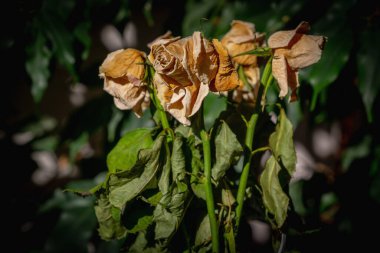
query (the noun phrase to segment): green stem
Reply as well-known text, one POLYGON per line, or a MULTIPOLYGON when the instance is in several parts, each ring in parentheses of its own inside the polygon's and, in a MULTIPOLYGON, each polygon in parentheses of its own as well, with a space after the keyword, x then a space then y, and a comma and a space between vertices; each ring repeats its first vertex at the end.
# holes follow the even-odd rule
MULTIPOLYGON (((236 227, 238 228, 240 223, 244 201, 244 198, 248 179, 250 167, 251 165, 251 156, 253 139, 255 131, 255 129, 258 117, 258 113, 254 113, 251 117, 248 123, 247 127, 247 131, 245 140, 245 144, 250 154, 246 154, 244 161, 244 165, 240 178, 238 191, 237 196, 236 221, 236 227)), ((236 229, 236 234, 238 230, 238 229, 236 229)))
POLYGON ((218 226, 216 218, 213 193, 211 181, 211 158, 210 141, 209 136, 205 130, 201 130, 200 134, 202 139, 204 159, 204 171, 206 180, 205 184, 206 200, 208 215, 210 222, 212 242, 212 252, 219 253, 219 243, 218 226))
POLYGON ((238 231, 241 219, 244 202, 245 193, 251 165, 251 159, 253 154, 252 149, 256 125, 258 118, 260 112, 261 100, 265 98, 266 92, 269 86, 273 83, 272 68, 272 55, 268 60, 264 69, 263 74, 261 81, 262 85, 259 90, 258 98, 257 98, 255 111, 251 117, 247 125, 247 130, 245 140, 245 145, 247 149, 244 159, 244 164, 240 178, 238 190, 237 194, 236 221, 236 234, 238 231))

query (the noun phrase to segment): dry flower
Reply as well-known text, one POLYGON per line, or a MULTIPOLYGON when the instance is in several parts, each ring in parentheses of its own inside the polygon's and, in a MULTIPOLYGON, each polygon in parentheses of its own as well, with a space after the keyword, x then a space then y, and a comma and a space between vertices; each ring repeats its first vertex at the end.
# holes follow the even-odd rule
POLYGON ((303 21, 293 30, 277 32, 270 36, 268 42, 269 47, 274 50, 274 54, 272 64, 272 72, 280 87, 280 92, 279 96, 282 98, 288 94, 288 86, 291 90, 290 102, 297 99, 296 89, 299 85, 298 76, 298 70, 306 67, 319 61, 326 39, 324 36, 305 35, 310 29, 309 23, 303 21))
POLYGON ((124 50, 122 49, 112 52, 108 55, 102 64, 99 69, 99 76, 104 79, 104 90, 114 97, 114 102, 117 107, 122 110, 127 110, 132 109, 136 116, 140 117, 144 109, 146 109, 149 105, 149 95, 146 84, 143 80, 145 73, 145 68, 144 64, 146 56, 144 52, 129 48, 124 50))
POLYGON ((158 97, 164 109, 183 124, 190 125, 189 117, 195 114, 199 109, 203 100, 207 95, 209 91, 222 91, 235 88, 238 84, 234 78, 234 72, 231 61, 221 45, 215 42, 217 49, 214 48, 214 44, 202 37, 201 32, 196 32, 191 36, 180 39, 179 37, 173 38, 164 37, 154 41, 151 45, 151 51, 148 57, 156 72, 154 78, 154 83, 157 90, 158 97))
POLYGON ((255 49, 263 44, 264 38, 264 34, 256 32, 255 27, 253 23, 246 22, 238 20, 234 20, 231 24, 231 28, 227 34, 223 37, 221 41, 223 45, 227 48, 229 55, 233 57, 232 59, 236 66, 234 67, 242 66, 243 70, 248 82, 252 86, 249 88, 245 87, 242 82, 238 89, 233 93, 234 100, 238 102, 245 97, 244 101, 247 99, 251 101, 253 100, 253 95, 250 90, 252 89, 256 90, 253 92, 257 93, 260 80, 260 70, 258 66, 257 59, 257 55, 245 55, 234 57, 233 56, 255 49))

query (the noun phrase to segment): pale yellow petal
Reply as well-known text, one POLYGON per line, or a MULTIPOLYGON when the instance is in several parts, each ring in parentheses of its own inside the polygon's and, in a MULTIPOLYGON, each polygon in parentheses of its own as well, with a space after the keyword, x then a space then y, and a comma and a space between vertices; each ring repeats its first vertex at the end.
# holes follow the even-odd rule
POLYGON ((190 94, 186 94, 186 88, 180 87, 174 88, 172 102, 171 100, 169 104, 168 102, 167 110, 173 117, 181 123, 185 125, 190 125, 190 122, 188 118, 187 119, 188 109, 189 103, 186 104, 183 99, 187 96, 185 95, 190 96, 190 94))
POLYGON ((288 92, 288 76, 287 65, 286 60, 284 54, 280 53, 276 54, 276 51, 273 59, 272 62, 272 73, 274 77, 277 81, 280 89, 279 97, 282 98, 286 96, 288 92))
POLYGON ((195 88, 194 86, 190 86, 186 87, 187 90, 190 95, 191 93, 191 108, 190 106, 189 111, 188 115, 189 117, 195 114, 200 108, 205 97, 208 95, 209 91, 209 86, 206 84, 201 84, 200 86, 195 88))
POLYGON ((226 91, 231 90, 239 86, 239 80, 238 75, 234 67, 226 49, 223 46, 217 39, 213 39, 213 44, 218 54, 219 60, 219 64, 218 71, 216 75, 214 84, 209 87, 213 91, 226 91))
POLYGON ((168 83, 166 82, 165 81, 160 74, 156 73, 155 73, 153 81, 155 87, 157 92, 157 96, 163 108, 166 110, 168 102, 169 104, 171 99, 173 93, 168 83))
POLYGON ((122 85, 119 83, 111 79, 106 79, 105 82, 104 90, 108 92, 110 95, 114 96, 114 100, 116 107, 122 110, 127 110, 131 109, 141 102, 140 101, 144 99, 146 90, 146 86, 136 86, 131 83, 126 83, 122 85))

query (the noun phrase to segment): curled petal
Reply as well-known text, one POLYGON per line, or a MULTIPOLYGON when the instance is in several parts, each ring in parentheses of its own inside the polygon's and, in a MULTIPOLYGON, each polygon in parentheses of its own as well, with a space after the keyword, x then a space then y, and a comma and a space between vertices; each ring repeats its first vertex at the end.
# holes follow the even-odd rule
POLYGON ((287 65, 286 60, 284 54, 278 53, 280 54, 275 54, 272 63, 272 73, 274 77, 277 81, 280 89, 279 97, 282 98, 286 96, 288 92, 288 76, 287 65))
POLYGON ((104 74, 104 76, 113 78, 117 78, 122 77, 127 75, 136 77, 138 79, 142 80, 144 76, 145 72, 145 68, 144 64, 145 60, 145 53, 134 49, 121 49, 107 55, 106 58, 102 64, 99 69, 100 74, 104 74))
POLYGON ((268 46, 271 48, 276 48, 289 47, 293 44, 296 43, 301 36, 306 33, 310 30, 310 26, 308 22, 302 21, 295 29, 286 31, 279 31, 271 35, 268 40, 268 46))
POLYGON ((128 81, 122 85, 120 83, 120 79, 116 81, 112 79, 105 79, 104 90, 114 97, 114 102, 117 107, 122 110, 128 110, 133 109, 137 116, 141 116, 142 109, 140 107, 146 95, 147 91, 145 86, 136 86, 128 81))
POLYGON ((170 102, 171 99, 173 95, 173 92, 168 83, 164 80, 160 74, 156 73, 155 73, 153 81, 155 87, 157 91, 157 96, 163 108, 166 110, 167 106, 170 102))
POLYGON ((157 90, 157 95, 164 109, 168 112, 181 123, 185 125, 190 125, 190 122, 188 118, 195 114, 199 110, 204 99, 207 95, 209 91, 208 85, 193 85, 184 87, 174 86, 169 84, 163 79, 161 75, 156 73, 154 79, 154 83, 157 90))
POLYGON ((278 51, 277 49, 272 62, 272 73, 274 77, 277 81, 280 89, 279 97, 281 98, 285 97, 288 93, 288 87, 292 90, 290 101, 295 101, 297 98, 296 90, 299 85, 298 75, 298 71, 291 69, 286 60, 285 55, 282 51, 286 51, 288 49, 279 49, 278 51))
POLYGON ((148 48, 152 49, 152 46, 155 44, 166 44, 167 41, 177 40, 181 37, 176 37, 174 38, 171 31, 167 31, 165 34, 161 35, 151 42, 147 44, 148 48))
POLYGON ((145 53, 134 49, 128 49, 124 50, 118 50, 109 54, 108 55, 102 64, 99 69, 100 73, 99 76, 104 79, 104 90, 114 97, 114 102, 116 107, 122 110, 127 110, 132 109, 137 116, 140 117, 144 108, 148 105, 150 100, 146 101, 146 97, 149 96, 146 85, 143 81, 145 73, 145 68, 144 64, 145 60, 145 53))
MULTIPOLYGON (((244 52, 249 51, 255 49, 259 45, 261 40, 262 40, 263 36, 255 32, 255 28, 254 24, 237 20, 234 20, 231 24, 231 28, 229 32, 222 38, 221 42, 227 49, 230 56, 234 56, 244 52), (259 35, 259 38, 255 37, 259 35)), ((232 60, 238 64, 245 65, 257 64, 257 57, 254 55, 245 55, 241 56, 235 57, 232 60)))
POLYGON ((222 42, 223 44, 226 43, 232 42, 233 43, 239 44, 247 42, 254 42, 255 38, 255 25, 252 23, 242 21, 238 20, 233 20, 231 23, 231 28, 227 34, 223 37, 222 42))
POLYGON ((210 86, 211 91, 226 91, 231 90, 239 86, 239 80, 238 75, 235 69, 229 56, 227 51, 219 41, 215 39, 212 40, 213 44, 218 54, 219 58, 219 64, 218 71, 216 75, 214 84, 210 86))
POLYGON ((194 32, 192 39, 193 44, 193 48, 192 53, 194 61, 194 66, 191 66, 191 68, 196 70, 194 72, 200 82, 204 84, 209 84, 216 74, 218 70, 218 59, 216 54, 214 48, 210 42, 202 37, 200 32, 194 32))
POLYGON ((290 51, 286 57, 289 65, 292 69, 297 69, 304 68, 317 62, 320 60, 322 52, 326 38, 322 36, 303 35, 292 47, 290 51))

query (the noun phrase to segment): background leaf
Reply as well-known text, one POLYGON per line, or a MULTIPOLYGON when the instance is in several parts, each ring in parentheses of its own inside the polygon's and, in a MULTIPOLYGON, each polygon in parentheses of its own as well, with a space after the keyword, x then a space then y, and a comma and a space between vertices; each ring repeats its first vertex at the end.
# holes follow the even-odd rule
POLYGON ((358 60, 358 64, 359 90, 362 96, 362 100, 365 106, 367 114, 367 117, 370 122, 373 120, 372 107, 374 103, 376 95, 379 93, 380 87, 380 69, 379 64, 380 54, 379 50, 376 50, 378 45, 380 44, 380 34, 373 29, 368 29, 360 34, 360 41, 361 45, 359 50, 357 53, 358 60))
POLYGON ((46 39, 41 32, 37 32, 37 34, 34 43, 28 46, 26 49, 28 56, 26 63, 26 69, 28 73, 32 80, 32 85, 31 92, 33 96, 35 102, 40 102, 45 91, 48 85, 48 81, 50 76, 49 64, 52 56, 50 49, 46 45, 46 39))
POLYGON ((316 23, 311 25, 311 34, 319 34, 327 37, 327 41, 321 58, 319 62, 300 71, 300 76, 309 82, 314 88, 313 96, 311 105, 311 109, 314 110, 319 95, 326 87, 336 80, 340 72, 348 61, 353 42, 352 38, 353 34, 346 22, 347 21, 343 18, 348 8, 352 5, 353 1, 349 1, 349 3, 345 3, 337 1, 331 7, 325 18, 320 20, 316 23))

